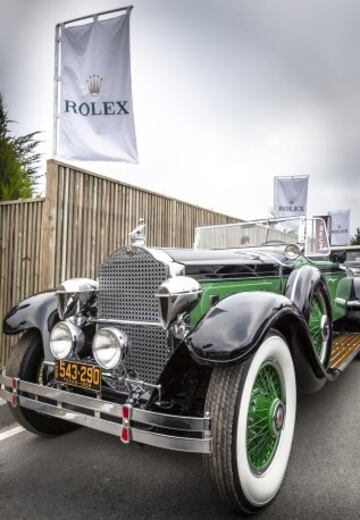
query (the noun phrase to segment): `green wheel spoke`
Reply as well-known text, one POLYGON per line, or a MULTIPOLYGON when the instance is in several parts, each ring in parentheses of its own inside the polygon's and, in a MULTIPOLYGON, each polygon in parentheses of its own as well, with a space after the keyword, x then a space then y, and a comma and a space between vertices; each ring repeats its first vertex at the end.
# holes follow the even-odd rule
POLYGON ((261 429, 256 432, 258 433, 254 433, 254 429, 251 437, 251 443, 256 439, 260 437, 262 437, 267 434, 267 431, 268 427, 267 422, 265 425, 261 427, 261 429))
POLYGON ((252 428, 254 428, 258 426, 259 425, 260 425, 265 422, 266 423, 268 418, 264 417, 259 419, 255 422, 252 422, 251 425, 252 428))

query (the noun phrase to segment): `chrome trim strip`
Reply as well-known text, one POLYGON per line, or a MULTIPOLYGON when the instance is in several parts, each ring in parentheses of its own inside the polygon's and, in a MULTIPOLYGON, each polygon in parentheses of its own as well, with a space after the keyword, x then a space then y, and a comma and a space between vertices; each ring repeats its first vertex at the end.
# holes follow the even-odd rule
POLYGON ((92 416, 84 414, 54 405, 35 400, 27 397, 19 396, 19 405, 32 410, 69 421, 79 425, 89 427, 110 434, 120 436, 122 426, 121 424, 92 416))
POLYGON ((162 328, 162 326, 160 322, 147 321, 127 320, 112 319, 104 318, 92 318, 88 320, 92 323, 106 324, 123 325, 131 325, 138 326, 155 327, 162 328))
POLYGON ((137 429, 132 429, 132 439, 137 442, 157 447, 178 451, 198 453, 211 453, 211 439, 209 438, 198 439, 183 437, 178 437, 160 434, 137 429))
POLYGON ((210 430, 210 419, 206 417, 193 417, 169 415, 140 409, 133 407, 132 410, 132 420, 138 422, 154 426, 170 429, 175 429, 177 430, 199 432, 210 430))
MULTIPOLYGON (((43 414, 63 419, 79 425, 91 428, 120 437, 123 427, 123 405, 54 388, 19 380, 16 391, 17 404, 24 407, 43 414), (93 412, 93 415, 83 413, 79 410, 63 407, 63 404, 93 412), (99 416, 99 412, 118 419, 117 422, 99 416), (39 397, 53 401, 53 403, 39 401, 39 397), (22 396, 21 391, 27 394, 22 396)), ((131 423, 141 424, 181 432, 202 434, 202 437, 183 437, 176 435, 157 433, 129 426, 131 437, 136 442, 178 451, 184 451, 196 453, 210 453, 211 447, 210 418, 208 414, 203 417, 196 417, 178 416, 159 413, 132 407, 131 423)), ((13 378, 4 376, 0 368, 0 396, 8 402, 12 403, 13 393, 13 378)))
POLYGON ((347 303, 347 307, 350 308, 360 308, 360 301, 358 300, 349 300, 347 303))
POLYGON ((335 300, 336 303, 341 306, 345 306, 347 305, 347 301, 345 299, 338 297, 336 297, 335 300))
POLYGON ((66 404, 76 406, 90 410, 101 412, 117 418, 121 417, 122 409, 122 405, 115 403, 113 403, 98 399, 69 392, 54 388, 39 385, 23 381, 20 381, 19 390, 38 396, 66 404))

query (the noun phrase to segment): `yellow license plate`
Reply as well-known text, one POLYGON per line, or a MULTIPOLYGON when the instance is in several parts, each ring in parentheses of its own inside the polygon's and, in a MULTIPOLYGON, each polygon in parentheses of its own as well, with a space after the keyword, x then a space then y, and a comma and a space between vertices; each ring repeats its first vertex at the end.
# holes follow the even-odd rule
POLYGON ((64 384, 80 388, 91 391, 97 392, 101 392, 101 382, 102 376, 101 369, 99 366, 63 360, 57 360, 55 366, 55 381, 60 384, 64 384))

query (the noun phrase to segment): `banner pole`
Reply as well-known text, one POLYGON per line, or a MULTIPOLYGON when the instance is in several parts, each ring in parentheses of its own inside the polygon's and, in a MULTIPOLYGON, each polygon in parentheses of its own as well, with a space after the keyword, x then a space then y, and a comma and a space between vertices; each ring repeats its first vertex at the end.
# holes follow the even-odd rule
POLYGON ((275 219, 277 217, 276 204, 277 197, 276 194, 276 188, 277 176, 274 176, 273 183, 273 215, 275 219))
POLYGON ((308 206, 309 192, 310 176, 311 175, 306 175, 303 177, 307 178, 307 186, 306 201, 305 218, 307 218, 308 206))
POLYGON ((54 97, 53 104, 54 102, 53 111, 53 145, 52 156, 55 157, 57 153, 58 131, 58 103, 59 81, 59 57, 60 35, 60 24, 57 24, 55 30, 55 40, 54 63, 54 97))
POLYGON ((133 8, 133 5, 128 5, 130 6, 125 6, 123 7, 105 11, 94 14, 84 16, 68 20, 61 25, 68 25, 68 24, 86 20, 87 19, 92 19, 96 16, 97 17, 105 16, 111 14, 124 11, 130 12, 133 8))

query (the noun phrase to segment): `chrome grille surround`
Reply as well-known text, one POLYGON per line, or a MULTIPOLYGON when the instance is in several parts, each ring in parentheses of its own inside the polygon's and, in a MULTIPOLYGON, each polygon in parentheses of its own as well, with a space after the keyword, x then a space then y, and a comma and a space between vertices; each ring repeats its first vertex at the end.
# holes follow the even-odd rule
MULTIPOLYGON (((106 319, 109 323, 114 319, 114 325, 124 331, 129 339, 129 349, 126 364, 126 370, 131 376, 153 384, 157 383, 160 375, 171 353, 170 339, 167 332, 160 327, 153 327, 154 322, 159 323, 159 314, 155 294, 160 284, 169 277, 169 267, 166 262, 157 260, 149 250, 141 247, 132 246, 119 248, 100 266, 98 275, 99 281, 99 288, 97 301, 98 309, 98 319, 106 319), (130 324, 116 324, 116 320, 142 321, 144 325, 130 324), (145 322, 149 322, 148 327, 145 322)), ((102 323, 97 327, 104 327, 102 323)))

